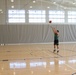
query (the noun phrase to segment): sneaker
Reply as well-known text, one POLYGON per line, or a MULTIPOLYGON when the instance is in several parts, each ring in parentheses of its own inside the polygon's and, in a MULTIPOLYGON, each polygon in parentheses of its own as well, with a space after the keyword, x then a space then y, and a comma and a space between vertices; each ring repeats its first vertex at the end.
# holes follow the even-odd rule
POLYGON ((59 53, 59 50, 56 52, 59 53))
POLYGON ((53 50, 53 54, 55 51, 57 50, 53 50))

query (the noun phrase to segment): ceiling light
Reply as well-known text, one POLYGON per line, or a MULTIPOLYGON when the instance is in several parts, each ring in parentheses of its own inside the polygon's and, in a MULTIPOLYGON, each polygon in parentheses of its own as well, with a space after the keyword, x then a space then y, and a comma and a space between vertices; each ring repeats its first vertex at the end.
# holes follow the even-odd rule
POLYGON ((34 4, 36 1, 33 1, 34 4))
POLYGON ((11 6, 11 8, 14 8, 14 6, 11 6))
POLYGON ((53 2, 53 4, 56 4, 56 2, 53 2))
POLYGON ((64 9, 69 9, 66 7, 64 7, 64 9))
POLYGON ((32 8, 32 6, 29 7, 32 8))
POLYGON ((14 0, 11 0, 11 2, 14 2, 14 0))
POLYGON ((49 9, 51 7, 48 6, 47 8, 49 9))
POLYGON ((3 11, 0 12, 3 13, 3 11))
POLYGON ((3 10, 1 9, 0 9, 1 12, 3 10))
POLYGON ((76 4, 76 3, 72 3, 75 4, 76 4))

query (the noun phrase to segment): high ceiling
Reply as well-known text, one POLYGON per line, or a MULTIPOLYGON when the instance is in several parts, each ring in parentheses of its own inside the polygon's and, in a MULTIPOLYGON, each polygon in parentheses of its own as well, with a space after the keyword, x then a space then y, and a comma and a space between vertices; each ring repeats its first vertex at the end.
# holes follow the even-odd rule
POLYGON ((0 12, 2 10, 15 9, 76 9, 76 0, 0 0, 0 12))

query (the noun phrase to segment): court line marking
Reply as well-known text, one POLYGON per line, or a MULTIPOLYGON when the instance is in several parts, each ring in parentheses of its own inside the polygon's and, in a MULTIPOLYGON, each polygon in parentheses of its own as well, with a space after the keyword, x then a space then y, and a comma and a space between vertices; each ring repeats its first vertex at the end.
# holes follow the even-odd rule
MULTIPOLYGON (((76 69, 65 63, 64 65, 65 65, 70 68, 74 70, 76 70, 76 69)), ((59 61, 57 58, 55 59, 59 61)))
POLYGON ((76 69, 67 64, 65 64, 65 65, 74 70, 76 70, 76 69))
MULTIPOLYGON (((67 51, 76 52, 76 51, 74 51, 70 49, 64 49, 67 51)), ((62 48, 62 50, 63 50, 63 49, 62 48)))
POLYGON ((61 57, 64 57, 60 55, 61 54, 53 53, 52 51, 48 50, 50 52, 61 57))
MULTIPOLYGON (((70 51, 76 53, 76 51, 73 51, 69 49, 65 49, 65 51, 70 51)), ((72 54, 74 55, 69 56, 71 55, 67 56, 62 56, 65 57, 69 57, 76 56, 76 54, 72 54)), ((62 48, 62 50, 63 50, 63 49, 62 48)))

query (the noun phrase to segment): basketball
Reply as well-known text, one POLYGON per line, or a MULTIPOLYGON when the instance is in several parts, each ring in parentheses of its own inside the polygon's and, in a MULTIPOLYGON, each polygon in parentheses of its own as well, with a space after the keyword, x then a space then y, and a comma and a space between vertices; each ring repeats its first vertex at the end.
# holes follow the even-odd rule
POLYGON ((51 19, 49 22, 50 23, 52 23, 51 19))

